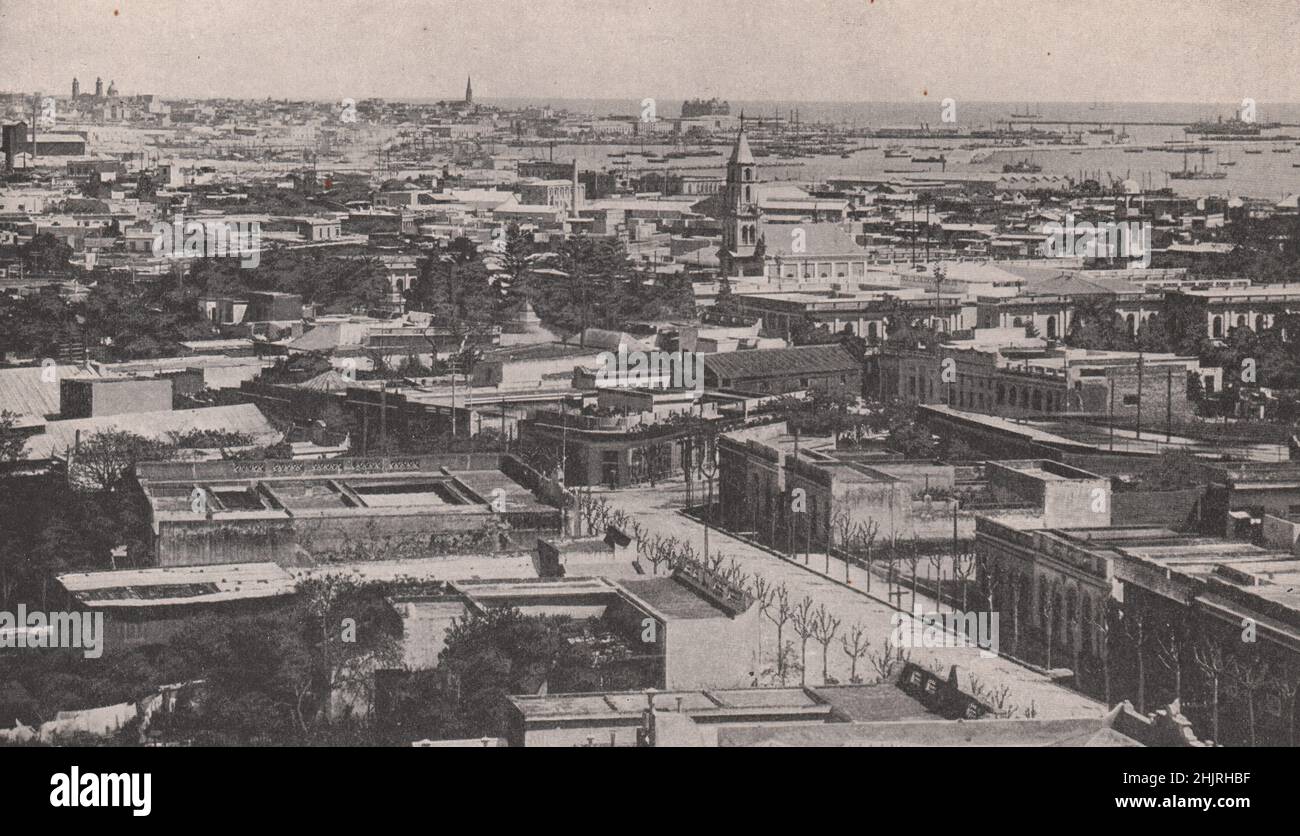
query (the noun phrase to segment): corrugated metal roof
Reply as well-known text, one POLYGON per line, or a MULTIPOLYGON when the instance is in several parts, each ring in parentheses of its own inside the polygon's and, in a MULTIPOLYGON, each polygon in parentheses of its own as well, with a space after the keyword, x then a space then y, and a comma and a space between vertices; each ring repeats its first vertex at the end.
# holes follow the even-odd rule
POLYGON ((83 439, 98 433, 112 431, 129 432, 146 438, 164 440, 173 432, 204 431, 243 433, 251 436, 256 444, 277 443, 283 437, 253 403, 195 409, 132 413, 101 417, 47 422, 45 433, 29 439, 25 453, 27 459, 48 459, 69 449, 76 443, 78 431, 83 439))
POLYGON ((74 365, 59 365, 55 367, 57 374, 52 382, 42 378, 44 370, 40 366, 8 369, 0 369, 0 410, 15 413, 20 416, 41 417, 58 414, 60 407, 60 380, 75 378, 93 378, 99 375, 74 365))
POLYGON ((778 349, 745 350, 705 356, 705 369, 722 380, 733 380, 760 377, 806 374, 811 375, 845 371, 860 371, 861 365, 849 352, 839 345, 820 345, 778 349))

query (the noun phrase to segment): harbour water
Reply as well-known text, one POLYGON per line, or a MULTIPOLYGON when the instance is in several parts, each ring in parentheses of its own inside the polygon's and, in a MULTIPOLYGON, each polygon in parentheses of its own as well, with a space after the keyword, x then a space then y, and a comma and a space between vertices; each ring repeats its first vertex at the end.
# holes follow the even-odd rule
MULTIPOLYGON (((1256 103, 1256 122, 1282 124, 1262 131, 1259 140, 1211 140, 1184 133, 1183 125, 1235 116, 1242 102, 1215 105, 1164 103, 1093 103, 955 102, 956 123, 943 123, 942 99, 917 103, 861 103, 731 102, 731 112, 755 121, 777 117, 792 121, 797 110, 800 125, 819 123, 843 131, 890 128, 972 131, 1011 127, 1024 132, 1031 128, 1079 135, 1079 146, 1033 143, 994 147, 987 141, 940 137, 899 139, 856 137, 846 143, 853 146, 874 145, 875 149, 797 159, 761 158, 765 179, 803 181, 846 175, 877 175, 902 171, 1001 172, 1003 165, 1026 161, 1041 167, 1041 173, 1107 182, 1132 178, 1146 188, 1168 187, 1181 194, 1243 196, 1277 200, 1300 190, 1300 138, 1300 104, 1256 103), (944 166, 884 157, 885 147, 901 146, 919 157, 945 157, 944 166), (1171 179, 1168 174, 1185 168, 1223 172, 1223 179, 1171 179), (1189 141, 1209 151, 1184 155, 1178 150, 1151 150, 1189 141), (1012 114, 1032 113, 1037 119, 1014 118, 1012 114)), ((604 168, 627 164, 635 168, 721 175, 725 159, 722 155, 648 163, 642 158, 611 157, 641 145, 557 145, 553 148, 513 148, 509 153, 522 157, 549 155, 559 162, 578 158, 583 167, 604 168)), ((546 100, 504 99, 494 103, 510 107, 547 105, 593 116, 637 116, 643 110, 640 100, 546 100)), ((674 117, 680 102, 656 103, 662 118, 674 117)))

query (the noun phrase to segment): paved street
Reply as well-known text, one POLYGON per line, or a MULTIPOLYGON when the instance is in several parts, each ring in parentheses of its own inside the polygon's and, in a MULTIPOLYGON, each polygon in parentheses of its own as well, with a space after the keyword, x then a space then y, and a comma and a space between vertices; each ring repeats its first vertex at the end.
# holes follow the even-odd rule
MULTIPOLYGON (((843 586, 843 562, 831 561, 831 573, 840 583, 824 575, 825 554, 811 554, 809 565, 794 564, 711 528, 709 535, 710 551, 734 558, 745 572, 788 587, 792 604, 809 595, 815 604, 824 604, 841 622, 840 631, 829 649, 828 674, 841 682, 849 681, 850 662, 838 638, 857 622, 865 626, 873 655, 893 630, 894 608, 865 594, 866 571, 855 567, 849 575, 855 589, 843 586)), ((1006 659, 983 657, 975 648, 952 647, 944 648, 912 648, 911 659, 945 674, 951 665, 958 665, 963 690, 968 690, 972 673, 988 687, 1008 687, 1007 704, 1017 706, 1019 716, 1031 708, 1038 717, 1075 717, 1103 713, 1102 704, 1050 682, 1047 678, 1006 659)), ((600 492, 612 505, 631 514, 653 534, 691 543, 701 553, 704 547, 704 525, 676 513, 684 502, 685 486, 681 481, 649 487, 600 492)), ((822 648, 813 640, 808 641, 807 683, 821 684, 822 648)), ((761 642, 763 668, 771 665, 775 655, 775 626, 764 618, 761 642)), ((858 666, 859 675, 869 682, 876 676, 869 662, 862 660, 858 666)), ((922 594, 917 601, 925 613, 938 611, 934 603, 922 594)), ((793 641, 798 652, 798 637, 787 623, 783 639, 793 641)), ((884 583, 877 578, 872 581, 872 592, 883 597, 884 583)), ((901 602, 910 608, 911 590, 905 591, 901 602)))

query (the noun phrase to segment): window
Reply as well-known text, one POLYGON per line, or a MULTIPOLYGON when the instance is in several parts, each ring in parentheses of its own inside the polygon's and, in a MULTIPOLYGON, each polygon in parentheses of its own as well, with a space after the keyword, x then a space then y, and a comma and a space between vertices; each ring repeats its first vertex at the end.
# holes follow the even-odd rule
POLYGON ((1133 406, 1139 404, 1139 396, 1135 394, 1130 395, 1124 395, 1122 401, 1123 405, 1128 406, 1133 406))

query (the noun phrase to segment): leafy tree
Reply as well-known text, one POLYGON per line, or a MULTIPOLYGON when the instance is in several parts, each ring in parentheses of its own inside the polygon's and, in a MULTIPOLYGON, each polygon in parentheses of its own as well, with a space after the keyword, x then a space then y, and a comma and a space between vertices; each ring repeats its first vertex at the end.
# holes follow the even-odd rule
POLYGON ((69 270, 69 263, 73 256, 73 249, 50 232, 37 234, 21 248, 20 253, 26 269, 32 272, 60 272, 69 270))
POLYGON ((8 411, 0 410, 0 464, 15 462, 22 457, 26 444, 25 436, 16 429, 17 414, 8 411))
POLYGON ((1085 296, 1076 300, 1073 317, 1065 340, 1070 347, 1103 350, 1134 350, 1135 343, 1124 321, 1115 309, 1109 296, 1085 296))
POLYGON ((417 674, 398 690, 394 701, 397 732, 408 740, 415 736, 459 738, 498 734, 506 721, 508 695, 537 693, 548 680, 563 670, 586 665, 575 647, 565 640, 560 628, 566 618, 525 616, 517 608, 490 608, 483 612, 472 612, 452 623, 436 671, 417 674))

